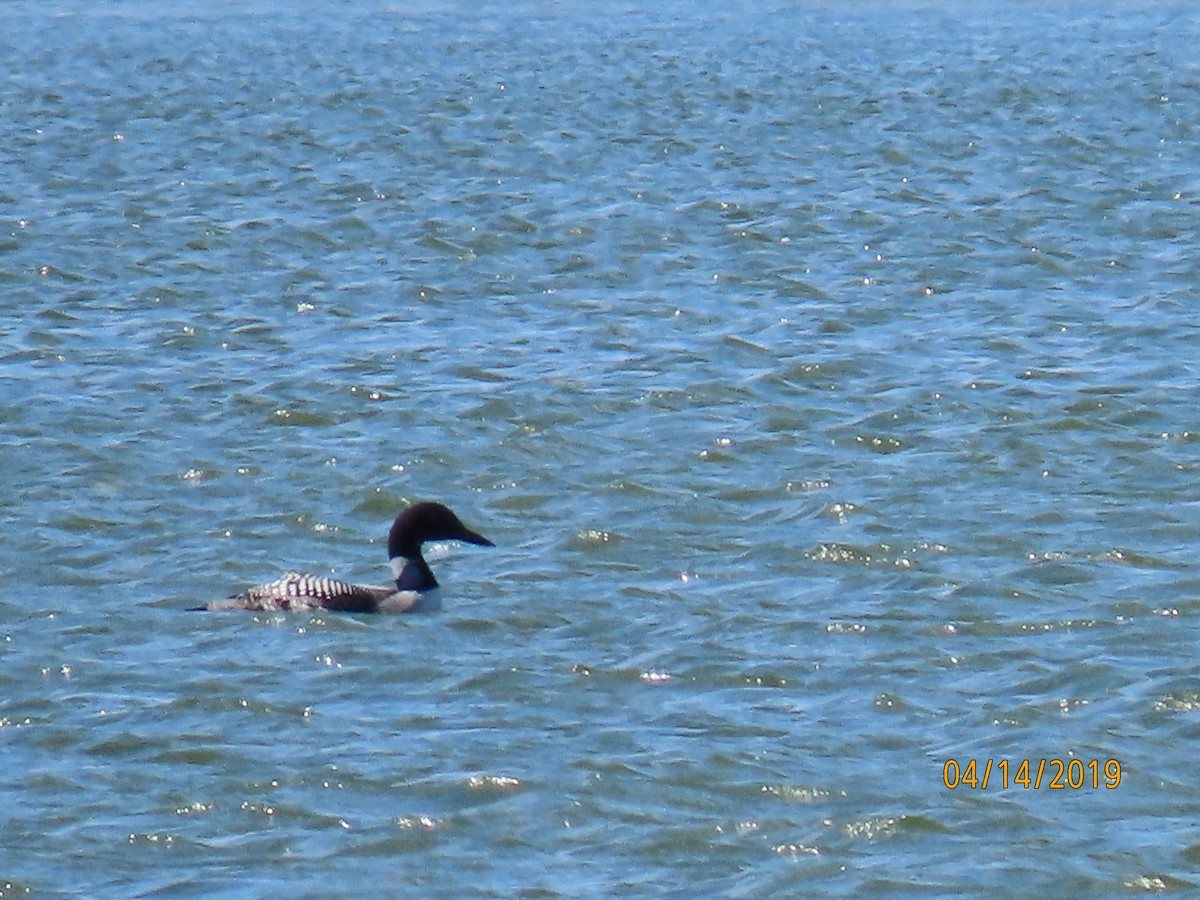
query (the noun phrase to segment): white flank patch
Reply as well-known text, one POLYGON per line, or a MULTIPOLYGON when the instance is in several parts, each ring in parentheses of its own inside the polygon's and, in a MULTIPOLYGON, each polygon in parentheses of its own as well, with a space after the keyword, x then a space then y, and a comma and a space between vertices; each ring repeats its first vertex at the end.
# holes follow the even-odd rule
POLYGON ((437 589, 424 592, 410 591, 398 591, 381 600, 378 607, 378 612, 387 614, 402 613, 423 609, 431 605, 436 605, 437 597, 437 589))

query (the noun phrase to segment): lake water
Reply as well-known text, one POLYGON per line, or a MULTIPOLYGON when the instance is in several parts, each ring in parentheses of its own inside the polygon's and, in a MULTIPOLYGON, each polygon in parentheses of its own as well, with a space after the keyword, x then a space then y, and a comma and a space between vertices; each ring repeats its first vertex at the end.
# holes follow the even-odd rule
POLYGON ((1184 3, 618 4, 159 4, 14 1, 0 9, 0 770, 0 895, 48 897, 478 896, 1131 895, 1199 886, 1200 557, 1200 17, 1184 3), (443 500, 498 547, 434 546, 429 557, 444 586, 443 610, 422 616, 195 614, 184 610, 293 568, 375 582, 387 579, 385 534, 396 511, 415 498, 443 500))

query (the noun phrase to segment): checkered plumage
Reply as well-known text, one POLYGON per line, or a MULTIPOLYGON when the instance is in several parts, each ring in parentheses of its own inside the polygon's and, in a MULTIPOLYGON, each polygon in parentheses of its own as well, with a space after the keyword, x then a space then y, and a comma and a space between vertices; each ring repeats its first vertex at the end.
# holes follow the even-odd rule
POLYGON ((381 601, 395 593, 397 589, 354 584, 326 577, 290 572, 271 582, 255 586, 233 599, 243 601, 243 608, 267 610, 300 610, 316 608, 326 608, 347 611, 374 611, 381 601))

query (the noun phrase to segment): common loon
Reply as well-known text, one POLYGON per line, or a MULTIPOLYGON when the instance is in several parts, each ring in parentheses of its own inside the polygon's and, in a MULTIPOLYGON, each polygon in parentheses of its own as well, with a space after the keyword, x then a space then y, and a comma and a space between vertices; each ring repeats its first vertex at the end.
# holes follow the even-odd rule
POLYGON ((466 527, 449 508, 437 502, 419 502, 404 510, 395 520, 389 532, 388 553, 396 587, 382 587, 354 584, 326 577, 289 572, 275 581, 255 586, 238 595, 190 609, 195 610, 220 610, 305 611, 319 608, 360 613, 409 612, 430 604, 439 585, 421 552, 421 545, 427 541, 456 540, 482 546, 495 546, 491 541, 466 527))

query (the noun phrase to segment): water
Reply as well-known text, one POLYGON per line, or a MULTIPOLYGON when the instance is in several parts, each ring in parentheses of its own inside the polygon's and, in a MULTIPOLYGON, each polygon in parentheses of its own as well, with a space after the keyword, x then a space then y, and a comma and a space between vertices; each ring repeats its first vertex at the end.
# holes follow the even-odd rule
POLYGON ((268 4, 235 8, 12 2, 0 9, 5 90, 0 98, 0 576, 0 891, 6 896, 440 896, 1110 894, 1193 887, 1200 881, 1195 754, 1200 687, 1191 622, 1200 611, 1196 292, 1200 189, 1200 21, 1186 5, 1049 3, 667 6, 268 4), (386 576, 383 540, 394 512, 415 498, 440 498, 499 546, 432 548, 446 596, 441 613, 408 617, 201 615, 182 610, 293 567, 375 582, 386 576), (995 783, 1024 759, 1121 765, 1120 786, 1055 789, 995 783), (988 788, 946 787, 944 774, 973 760, 995 765, 988 788))

